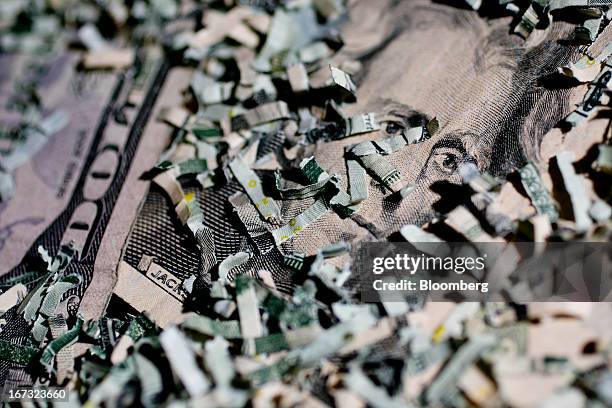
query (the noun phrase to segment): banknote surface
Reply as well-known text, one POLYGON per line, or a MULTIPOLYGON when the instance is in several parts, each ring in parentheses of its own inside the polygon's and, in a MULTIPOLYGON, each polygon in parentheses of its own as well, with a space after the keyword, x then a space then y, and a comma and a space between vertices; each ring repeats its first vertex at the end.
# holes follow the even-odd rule
MULTIPOLYGON (((145 99, 138 105, 125 108, 127 91, 131 88, 133 80, 125 73, 76 72, 78 58, 74 54, 61 57, 48 68, 48 74, 38 79, 43 101, 53 107, 70 112, 71 122, 52 140, 27 164, 19 168, 16 175, 16 195, 2 207, 6 244, 2 248, 2 266, 6 269, 2 279, 9 280, 27 274, 39 246, 58 247, 64 243, 73 242, 79 250, 78 259, 70 265, 71 270, 79 274, 85 284, 77 286, 68 296, 82 297, 93 278, 94 265, 103 259, 117 265, 121 250, 115 252, 105 247, 104 256, 97 256, 120 192, 133 160, 145 124, 168 66, 158 54, 151 63, 150 78, 141 79, 147 86, 145 99), (115 114, 120 109, 125 109, 127 123, 119 123, 115 114), (43 98, 49 92, 49 102, 43 98)), ((11 337, 16 335, 9 329, 28 330, 27 323, 14 319, 2 335, 11 337)), ((115 274, 111 269, 104 276, 104 267, 99 267, 100 275, 98 280, 112 286, 115 274)), ((99 313, 105 306, 105 298, 98 297, 91 313, 99 313)), ((8 91, 15 83, 8 78, 6 85, 8 91)), ((14 64, 15 76, 20 72, 20 65, 14 64)), ((87 306, 83 303, 83 312, 87 314, 87 306)), ((119 212, 127 215, 127 208, 119 212)), ((1 374, 6 378, 6 367, 1 374)))
MULTIPOLYGON (((61 131, 49 136, 43 148, 27 163, 17 169, 14 174, 16 190, 14 199, 2 203, 0 218, 3 242, 0 246, 1 274, 6 274, 18 265, 38 236, 48 229, 66 208, 82 173, 87 165, 91 150, 97 149, 94 145, 99 123, 108 114, 107 107, 120 80, 118 75, 110 73, 77 73, 76 68, 79 59, 73 52, 46 58, 42 62, 35 55, 2 55, 3 76, 1 98, 3 126, 15 126, 19 124, 15 99, 22 97, 19 84, 34 82, 38 84, 38 93, 47 115, 58 109, 68 113, 68 123, 61 131)), ((62 229, 56 232, 61 236, 62 229)))
MULTIPOLYGON (((108 104, 100 106, 97 117, 95 109, 90 117, 82 117, 78 111, 74 112, 75 120, 84 119, 90 127, 91 141, 87 150, 85 142, 77 142, 76 153, 88 159, 81 165, 81 172, 77 173, 76 165, 70 165, 66 152, 71 152, 70 146, 58 150, 54 157, 46 159, 52 167, 53 162, 67 166, 66 175, 74 185, 71 193, 58 185, 56 195, 70 194, 70 199, 62 209, 35 238, 31 235, 16 235, 23 240, 31 240, 28 252, 13 254, 8 247, 6 253, 7 261, 2 265, 10 265, 11 257, 22 255, 35 254, 39 245, 48 246, 56 246, 74 240, 79 246, 79 260, 84 265, 89 264, 89 279, 101 239, 104 233, 142 133, 142 127, 150 112, 152 97, 148 101, 143 110, 136 109, 133 114, 133 123, 122 125, 116 123, 110 115, 121 101, 117 100, 122 86, 127 86, 119 76, 91 86, 100 91, 106 91, 107 95, 102 94, 102 99, 95 94, 88 97, 87 101, 104 101, 104 96, 108 96, 108 104)), ((44 191, 39 197, 23 194, 24 202, 10 201, 16 208, 12 211, 21 213, 25 217, 36 218, 36 213, 28 214, 29 203, 39 203, 45 211, 49 209, 50 203, 44 191)), ((7 271, 6 278, 20 274, 28 268, 24 262, 7 271)), ((73 133, 85 137, 87 129, 77 129, 73 133)), ((51 172, 44 168, 39 171, 44 176, 51 176, 51 172)), ((37 165, 44 162, 44 158, 32 158, 37 165)), ((35 194, 42 189, 36 186, 30 186, 35 194)), ((154 96, 160 85, 156 85, 151 92, 154 96)), ((54 182, 62 178, 51 177, 54 182)), ((152 75, 164 75, 155 71, 152 75)), ((83 105, 75 101, 75 106, 83 105)), ((20 240, 6 239, 11 242, 20 240)))
POLYGON ((361 0, 258 0, 34 1, 7 0, 0 5, 0 399, 25 387, 59 386, 69 391, 73 406, 207 406, 540 407, 612 405, 610 278, 611 194, 610 108, 612 37, 612 2, 568 0, 501 1, 361 0), (427 289, 408 289, 425 272, 427 289), (449 281, 460 289, 434 292, 449 281), (361 253, 375 247, 377 252, 365 261, 361 253), (425 266, 440 261, 434 273, 425 266))

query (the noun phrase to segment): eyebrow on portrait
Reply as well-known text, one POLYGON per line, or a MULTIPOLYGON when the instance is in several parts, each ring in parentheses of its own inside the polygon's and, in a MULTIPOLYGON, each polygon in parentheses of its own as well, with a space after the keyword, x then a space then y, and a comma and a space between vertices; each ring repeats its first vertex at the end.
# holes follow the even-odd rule
POLYGON ((411 123, 415 118, 422 119, 426 121, 430 119, 429 115, 416 109, 409 105, 405 104, 389 99, 383 99, 380 103, 381 108, 377 110, 381 116, 380 119, 382 121, 389 120, 393 118, 398 119, 408 126, 412 124, 411 123))
POLYGON ((467 150, 463 142, 462 143, 461 135, 454 134, 443 138, 435 143, 431 150, 433 152, 437 149, 446 148, 450 148, 455 149, 462 154, 467 154, 467 150))

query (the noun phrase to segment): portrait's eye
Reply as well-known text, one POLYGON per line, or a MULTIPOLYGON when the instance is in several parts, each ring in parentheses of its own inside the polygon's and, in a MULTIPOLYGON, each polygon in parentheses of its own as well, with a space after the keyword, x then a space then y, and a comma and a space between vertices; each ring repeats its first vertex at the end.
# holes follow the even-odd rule
POLYGON ((447 135, 439 140, 434 146, 430 152, 428 159, 419 176, 434 182, 440 180, 444 180, 453 183, 461 180, 459 169, 465 164, 470 163, 477 165, 477 159, 467 151, 464 143, 469 143, 469 140, 473 140, 474 136, 468 133, 447 135))
POLYGON ((405 109, 401 110, 392 110, 382 115, 386 119, 380 120, 381 127, 386 135, 391 136, 402 136, 406 135, 408 129, 416 127, 424 127, 428 124, 429 120, 427 116, 419 112, 409 109, 405 109))
POLYGON ((433 158, 435 163, 439 170, 447 174, 452 174, 457 171, 460 163, 462 161, 459 155, 451 149, 439 149, 435 153, 433 158))
POLYGON ((398 123, 391 121, 386 122, 385 131, 388 135, 396 135, 400 134, 404 131, 404 127, 398 123))

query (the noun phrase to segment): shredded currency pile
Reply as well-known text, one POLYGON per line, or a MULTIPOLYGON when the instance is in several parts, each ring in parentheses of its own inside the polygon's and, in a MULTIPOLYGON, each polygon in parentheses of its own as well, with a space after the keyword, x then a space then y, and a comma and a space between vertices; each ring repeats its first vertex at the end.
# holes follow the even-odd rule
MULTIPOLYGON (((356 45, 343 39, 340 30, 356 1, 326 0, 192 2, 169 0, 40 1, 6 0, 0 1, 1 53, 33 54, 41 65, 68 46, 79 56, 69 60, 79 74, 117 75, 130 86, 114 94, 116 103, 102 112, 116 129, 105 133, 94 154, 92 185, 77 184, 83 204, 98 209, 87 222, 70 221, 71 239, 35 240, 21 263, 1 277, 0 376, 4 391, 21 386, 60 386, 70 391, 68 404, 76 406, 248 406, 427 407, 431 406, 612 407, 612 310, 609 303, 428 302, 426 298, 376 304, 361 303, 354 263, 360 241, 440 242, 445 241, 499 242, 610 241, 612 153, 609 129, 612 39, 608 32, 612 0, 459 1, 435 6, 463 9, 486 22, 500 17, 512 21, 505 34, 515 41, 535 41, 559 21, 572 27, 564 46, 579 51, 579 58, 551 73, 561 88, 582 92, 582 100, 543 139, 542 163, 525 162, 503 175, 494 175, 470 161, 454 163, 461 180, 441 196, 466 199, 440 208, 425 222, 404 225, 386 234, 358 236, 347 221, 359 220, 369 201, 383 197, 387 209, 411 199, 418 192, 392 154, 432 141, 448 124, 434 116, 400 130, 376 111, 354 111, 365 63, 345 50, 356 45), (103 232, 83 240, 96 219, 115 219, 123 202, 134 202, 128 215, 113 224, 125 229, 129 240, 102 244, 90 269, 91 245, 99 247, 103 232), (141 165, 125 181, 147 187, 122 190, 114 210, 106 211, 101 192, 118 174, 108 169, 141 165), (327 168, 319 154, 345 138, 336 170, 327 168), (147 211, 165 219, 166 232, 147 237, 147 211), (124 140, 117 129, 136 121, 141 128, 124 140), (153 159, 139 162, 141 149, 153 159), (116 246, 121 258, 111 259, 116 246)), ((19 168, 47 149, 81 113, 42 102, 45 83, 27 80, 26 75, 10 99, 15 126, 3 124, 0 142, 0 205, 19 199, 19 168)), ((375 50, 386 27, 384 21, 359 37, 362 50, 375 50)), ((0 236, 3 247, 18 226, 5 218, 0 236)), ((59 218, 68 224, 71 212, 59 218)))

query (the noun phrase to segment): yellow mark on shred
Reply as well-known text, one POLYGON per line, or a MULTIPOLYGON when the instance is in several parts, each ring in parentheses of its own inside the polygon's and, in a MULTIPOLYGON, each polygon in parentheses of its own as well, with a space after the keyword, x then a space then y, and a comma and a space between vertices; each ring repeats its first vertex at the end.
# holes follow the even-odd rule
POLYGON ((442 335, 444 334, 445 330, 445 329, 444 325, 440 325, 435 331, 432 337, 432 340, 437 343, 438 341, 439 343, 442 339, 442 335))

